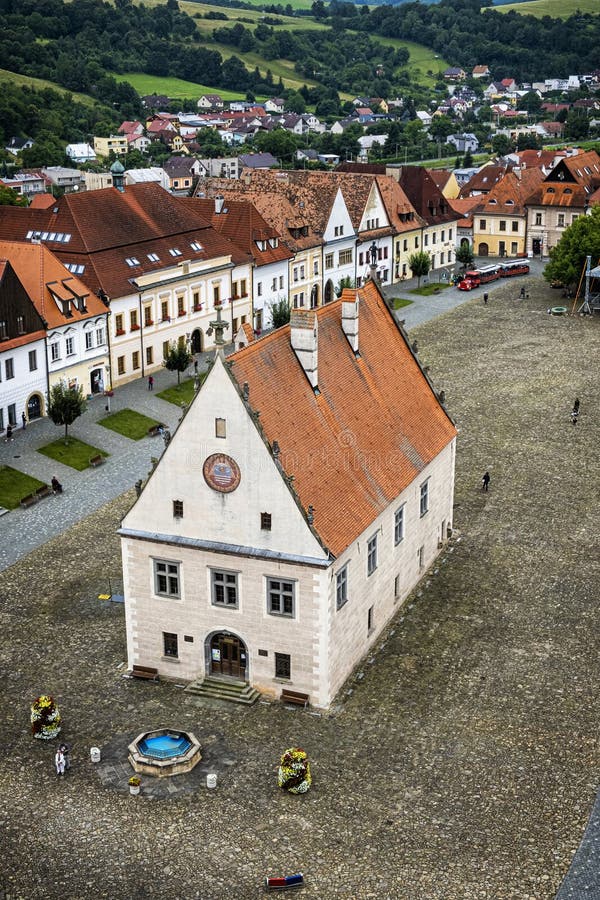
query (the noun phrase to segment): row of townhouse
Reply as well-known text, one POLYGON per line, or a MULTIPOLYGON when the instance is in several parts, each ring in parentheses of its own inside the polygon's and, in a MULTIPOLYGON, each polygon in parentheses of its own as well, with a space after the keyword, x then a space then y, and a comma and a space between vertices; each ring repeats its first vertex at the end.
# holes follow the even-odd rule
MULTIPOLYGON (((48 209, 7 207, 0 208, 0 238, 45 246, 64 268, 62 277, 75 276, 108 317, 104 362, 92 371, 70 373, 68 381, 82 385, 87 394, 151 374, 160 368, 170 345, 184 342, 194 354, 213 347, 214 305, 222 304, 227 323, 227 341, 246 341, 271 325, 271 305, 286 299, 294 308, 314 308, 334 300, 341 283, 362 285, 374 261, 380 282, 388 286, 410 275, 409 258, 415 250, 426 249, 436 266, 452 265, 457 214, 448 212, 448 204, 423 170, 409 167, 401 173, 410 192, 427 181, 431 190, 410 201, 398 178, 347 173, 259 172, 240 180, 210 179, 203 182, 205 197, 176 198, 152 182, 126 186, 115 164, 113 188, 63 196, 48 209)), ((50 348, 50 362, 71 358, 73 346, 60 336, 50 348)), ((99 346, 98 325, 93 347, 99 346)))
POLYGON ((484 166, 461 190, 459 201, 453 201, 456 211, 462 215, 460 241, 470 242, 478 256, 547 256, 560 240, 566 228, 600 199, 600 158, 595 151, 585 151, 574 155, 557 158, 555 165, 545 168, 542 154, 537 161, 530 158, 531 166, 527 166, 524 159, 515 167, 484 166), (470 235, 463 233, 466 219, 472 220, 470 235))
POLYGON ((68 271, 44 243, 0 240, 0 430, 39 418, 47 413, 47 399, 51 387, 61 381, 71 386, 81 386, 86 394, 96 394, 104 391, 109 367, 107 307, 80 279, 68 271))

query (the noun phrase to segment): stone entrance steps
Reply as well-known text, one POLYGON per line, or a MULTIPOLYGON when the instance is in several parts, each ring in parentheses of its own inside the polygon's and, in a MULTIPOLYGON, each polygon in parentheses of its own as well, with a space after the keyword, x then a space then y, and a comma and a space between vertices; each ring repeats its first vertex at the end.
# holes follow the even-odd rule
POLYGON ((246 705, 252 705, 260 696, 258 691, 245 682, 227 678, 205 677, 206 678, 188 684, 184 690, 189 693, 214 699, 240 703, 246 705))

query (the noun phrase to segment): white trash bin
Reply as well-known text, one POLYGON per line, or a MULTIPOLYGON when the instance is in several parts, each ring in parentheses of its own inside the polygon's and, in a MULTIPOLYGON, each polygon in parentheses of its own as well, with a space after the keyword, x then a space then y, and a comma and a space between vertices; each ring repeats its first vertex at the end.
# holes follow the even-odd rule
POLYGON ((101 759, 101 753, 100 748, 96 747, 92 747, 90 750, 90 755, 92 763, 98 763, 101 759))
POLYGON ((217 775, 213 773, 209 773, 206 777, 206 785, 208 789, 213 789, 217 787, 217 775))

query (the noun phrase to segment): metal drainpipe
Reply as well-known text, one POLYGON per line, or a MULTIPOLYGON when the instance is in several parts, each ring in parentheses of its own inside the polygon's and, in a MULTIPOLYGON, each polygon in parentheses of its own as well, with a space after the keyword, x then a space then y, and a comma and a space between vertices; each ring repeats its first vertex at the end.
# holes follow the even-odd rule
POLYGON ((111 342, 110 331, 112 311, 108 308, 106 316, 106 330, 107 336, 108 358, 109 382, 108 390, 113 390, 112 381, 112 369, 111 346, 111 342))
POLYGON ((138 295, 139 312, 140 322, 140 343, 141 365, 141 377, 144 378, 145 376, 145 367, 144 352, 143 337, 142 294, 141 290, 138 295))

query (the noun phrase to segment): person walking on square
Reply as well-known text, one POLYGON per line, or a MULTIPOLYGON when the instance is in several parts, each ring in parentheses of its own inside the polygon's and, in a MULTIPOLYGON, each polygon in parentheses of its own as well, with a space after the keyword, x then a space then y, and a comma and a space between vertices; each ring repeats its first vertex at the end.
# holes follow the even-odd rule
POLYGON ((57 775, 64 775, 66 762, 64 753, 61 745, 58 749, 55 755, 55 763, 56 771, 57 775))
POLYGON ((25 430, 27 422, 27 420, 25 412, 23 410, 22 415, 22 426, 23 430, 25 430))
POLYGON ((150 375, 148 379, 148 390, 152 391, 153 389, 154 379, 152 375, 150 375))
POLYGON ((484 492, 488 492, 488 488, 490 483, 490 476, 489 471, 486 471, 483 476, 482 479, 482 489, 484 492))
POLYGON ((64 770, 67 771, 69 770, 71 766, 69 752, 70 754, 70 749, 68 745, 63 743, 59 748, 60 752, 62 752, 64 759, 64 770))
POLYGON ((484 292, 483 297, 484 306, 485 305, 487 305, 488 300, 488 296, 489 296, 487 292, 484 292))
POLYGON ((5 442, 8 442, 13 440, 12 434, 13 432, 13 428, 11 424, 8 424, 6 431, 6 437, 5 442))
POLYGON ((520 292, 520 299, 525 299, 526 294, 525 291, 525 287, 521 287, 520 292))

